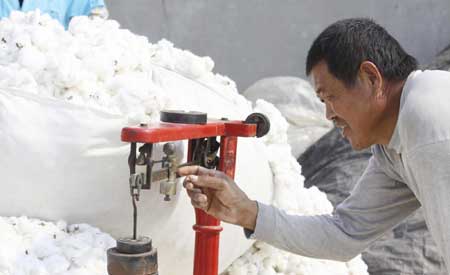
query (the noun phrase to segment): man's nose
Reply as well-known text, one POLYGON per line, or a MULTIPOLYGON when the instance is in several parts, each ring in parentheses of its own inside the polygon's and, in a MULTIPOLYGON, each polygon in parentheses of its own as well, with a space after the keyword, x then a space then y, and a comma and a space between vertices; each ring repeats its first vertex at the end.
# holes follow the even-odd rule
POLYGON ((327 103, 325 104, 326 108, 326 118, 331 121, 333 121, 336 117, 336 113, 335 115, 333 108, 329 105, 331 104, 327 103))

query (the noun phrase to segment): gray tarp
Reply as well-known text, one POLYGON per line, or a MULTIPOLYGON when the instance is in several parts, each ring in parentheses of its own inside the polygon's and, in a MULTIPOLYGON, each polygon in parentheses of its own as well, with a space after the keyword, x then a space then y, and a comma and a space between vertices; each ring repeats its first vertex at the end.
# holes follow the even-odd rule
MULTIPOLYGON (((423 218, 421 209, 390 231, 364 251, 362 255, 368 266, 368 270, 371 275, 407 275, 411 274, 422 275, 443 275, 447 274, 445 267, 434 242, 431 237, 423 218)), ((311 146, 300 156, 298 160, 302 167, 302 171, 305 178, 305 187, 317 186, 321 190, 325 192, 331 202, 335 206, 345 199, 363 172, 371 155, 370 150, 353 151, 348 141, 341 137, 337 129, 333 129, 311 146)), ((435 69, 450 70, 450 46, 436 57, 435 61, 427 66, 423 66, 423 69, 435 69)))

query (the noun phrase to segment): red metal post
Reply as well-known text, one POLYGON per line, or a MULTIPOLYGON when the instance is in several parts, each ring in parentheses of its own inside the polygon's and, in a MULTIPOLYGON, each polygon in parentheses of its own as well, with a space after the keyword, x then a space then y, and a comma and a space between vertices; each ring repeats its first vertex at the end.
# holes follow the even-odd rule
POLYGON ((236 156, 237 150, 237 142, 238 138, 235 136, 222 136, 221 139, 220 156, 220 160, 218 170, 222 171, 231 178, 234 179, 235 173, 236 156))
MULTIPOLYGON (((203 211, 197 208, 195 209, 196 219, 196 223, 193 227, 196 233, 194 263, 194 275, 218 275, 219 245, 220 233, 222 230, 219 220, 207 214, 203 211)), ((222 171, 230 177, 234 179, 235 169, 236 154, 237 144, 237 137, 233 136, 222 136, 221 140, 219 170, 222 171)), ((192 144, 190 141, 188 152, 188 158, 192 158, 192 144)))

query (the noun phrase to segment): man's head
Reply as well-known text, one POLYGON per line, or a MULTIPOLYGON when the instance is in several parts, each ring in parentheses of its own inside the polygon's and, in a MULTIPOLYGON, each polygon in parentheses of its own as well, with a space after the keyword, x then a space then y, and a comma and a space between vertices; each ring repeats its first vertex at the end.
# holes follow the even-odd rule
POLYGON ((338 21, 325 29, 314 41, 308 53, 306 67, 306 73, 311 76, 318 96, 326 104, 327 118, 334 121, 336 125, 342 129, 344 134, 355 149, 361 149, 385 140, 387 128, 385 123, 393 105, 388 101, 393 99, 391 93, 399 88, 397 84, 403 83, 409 74, 417 68, 417 61, 405 52, 396 40, 384 29, 371 20, 358 18, 338 21))

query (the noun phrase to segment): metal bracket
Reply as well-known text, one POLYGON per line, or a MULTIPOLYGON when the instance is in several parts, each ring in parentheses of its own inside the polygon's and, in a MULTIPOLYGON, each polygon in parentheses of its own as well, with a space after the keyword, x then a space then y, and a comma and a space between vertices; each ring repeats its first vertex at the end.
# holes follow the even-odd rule
POLYGON ((141 190, 143 185, 144 180, 144 176, 145 177, 143 173, 140 173, 136 174, 131 174, 129 179, 130 189, 130 195, 138 201, 139 201, 140 193, 141 190))

